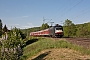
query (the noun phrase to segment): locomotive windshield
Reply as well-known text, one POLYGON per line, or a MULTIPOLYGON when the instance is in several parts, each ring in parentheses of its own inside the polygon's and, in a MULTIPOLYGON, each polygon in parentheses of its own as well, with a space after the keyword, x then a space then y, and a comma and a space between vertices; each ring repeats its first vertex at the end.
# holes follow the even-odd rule
POLYGON ((57 27, 56 30, 62 30, 62 27, 57 27))

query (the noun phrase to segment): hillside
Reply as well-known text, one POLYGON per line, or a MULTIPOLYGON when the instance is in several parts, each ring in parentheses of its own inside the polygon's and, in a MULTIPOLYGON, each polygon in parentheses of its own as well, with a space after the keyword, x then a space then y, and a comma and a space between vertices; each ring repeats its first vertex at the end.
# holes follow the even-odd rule
POLYGON ((51 38, 34 38, 36 37, 32 38, 28 41, 27 46, 23 48, 23 55, 21 57, 22 60, 51 60, 49 59, 53 60, 57 60, 60 59, 58 60, 62 59, 60 60, 68 59, 72 60, 73 59, 90 59, 90 50, 89 49, 85 49, 82 47, 78 46, 66 41, 67 40, 61 40, 63 39, 57 40, 55 40, 51 38))

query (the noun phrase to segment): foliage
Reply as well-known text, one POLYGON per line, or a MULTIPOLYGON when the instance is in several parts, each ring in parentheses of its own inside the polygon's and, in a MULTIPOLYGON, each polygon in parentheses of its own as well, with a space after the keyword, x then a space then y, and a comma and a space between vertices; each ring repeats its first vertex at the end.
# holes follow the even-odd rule
POLYGON ((7 26, 5 25, 3 29, 4 34, 6 32, 8 32, 7 26))
POLYGON ((90 31, 90 22, 82 24, 76 24, 76 26, 73 22, 72 24, 72 21, 71 21, 67 19, 67 21, 66 19, 63 27, 64 31, 64 36, 67 37, 89 37, 90 39, 90 33, 89 35, 90 31))
POLYGON ((75 35, 75 30, 76 32, 75 27, 74 23, 71 23, 73 22, 67 19, 66 21, 65 19, 64 28, 64 35, 68 37, 75 35))
POLYGON ((77 30, 76 31, 76 37, 90 37, 90 33, 89 35, 90 31, 90 23, 83 23, 85 24, 80 24, 76 25, 77 30))
POLYGON ((23 40, 24 39, 26 38, 26 37, 24 33, 19 29, 15 27, 16 28, 14 28, 10 31, 11 35, 13 33, 17 35, 15 36, 19 36, 16 34, 19 34, 23 40))
POLYGON ((2 20, 0 18, 0 37, 2 34, 2 20))
POLYGON ((45 24, 42 24, 41 29, 42 30, 49 28, 49 26, 46 22, 45 24))
POLYGON ((72 21, 71 21, 67 19, 66 21, 65 19, 64 26, 71 26, 73 24, 72 21))
POLYGON ((1 49, 3 50, 0 50, 1 52, 1 58, 0 56, 1 60, 17 60, 22 53, 22 51, 21 47, 26 44, 23 43, 25 43, 23 39, 24 37, 22 35, 22 31, 21 33, 20 29, 14 28, 8 33, 8 39, 6 40, 2 40, 1 44, 2 43, 1 49))

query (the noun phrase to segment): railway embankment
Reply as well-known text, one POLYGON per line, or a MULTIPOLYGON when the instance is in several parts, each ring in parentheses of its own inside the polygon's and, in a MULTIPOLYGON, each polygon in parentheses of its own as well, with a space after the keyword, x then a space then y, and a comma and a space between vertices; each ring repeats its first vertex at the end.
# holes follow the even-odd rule
POLYGON ((63 39, 58 39, 58 40, 50 38, 35 38, 31 39, 27 42, 29 43, 30 41, 33 43, 29 44, 23 48, 23 54, 20 59, 25 60, 48 60, 52 59, 57 60, 58 58, 63 60, 66 59, 72 60, 73 59, 77 59, 75 60, 80 59, 85 59, 83 60, 88 59, 90 59, 90 49, 86 49, 81 46, 74 44, 70 42, 68 42, 69 40, 68 39, 66 40, 62 38, 63 39), (34 42, 31 41, 34 40, 34 42))

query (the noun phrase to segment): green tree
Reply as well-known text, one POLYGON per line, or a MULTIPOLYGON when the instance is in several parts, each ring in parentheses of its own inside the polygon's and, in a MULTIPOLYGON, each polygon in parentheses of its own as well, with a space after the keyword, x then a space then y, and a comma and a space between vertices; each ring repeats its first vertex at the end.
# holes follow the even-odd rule
POLYGON ((65 19, 64 26, 64 34, 67 38, 68 37, 75 35, 75 27, 74 23, 71 22, 73 21, 71 21, 67 19, 66 21, 65 19))
MULTIPOLYGON (((1 45, 3 46, 1 47, 4 52, 2 52, 4 53, 0 55, 1 57, 0 56, 1 60, 17 60, 22 53, 22 51, 21 47, 26 44, 25 43, 25 42, 22 36, 22 31, 21 33, 20 29, 14 28, 8 33, 8 39, 7 40, 3 40, 1 45), (7 51, 6 52, 6 50, 7 50, 7 51)), ((1 51, 1 50, 0 49, 0 51, 1 51)))
POLYGON ((41 30, 49 28, 49 26, 46 22, 45 24, 42 24, 41 29, 41 30))
POLYGON ((15 27, 16 28, 14 28, 9 32, 11 33, 15 32, 16 34, 20 34, 21 38, 24 39, 26 38, 25 34, 23 34, 23 32, 19 29, 15 27))
POLYGON ((8 32, 8 27, 7 29, 6 23, 3 29, 4 34, 6 32, 8 32))
POLYGON ((0 37, 2 34, 2 20, 0 18, 0 37))
POLYGON ((70 31, 71 37, 77 36, 76 35, 76 31, 77 31, 76 27, 74 23, 72 23, 72 25, 70 27, 70 31))
POLYGON ((86 30, 87 28, 87 34, 89 38, 90 36, 90 23, 89 21, 87 26, 86 30))
POLYGON ((76 25, 77 29, 76 35, 78 36, 76 37, 90 37, 90 23, 83 23, 85 24, 80 24, 76 25))
POLYGON ((77 26, 77 30, 76 35, 77 33, 77 37, 83 37, 84 35, 84 25, 82 24, 78 25, 77 26))

